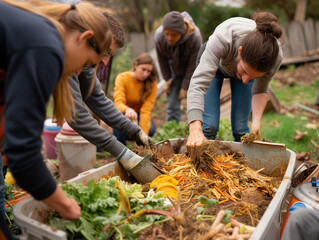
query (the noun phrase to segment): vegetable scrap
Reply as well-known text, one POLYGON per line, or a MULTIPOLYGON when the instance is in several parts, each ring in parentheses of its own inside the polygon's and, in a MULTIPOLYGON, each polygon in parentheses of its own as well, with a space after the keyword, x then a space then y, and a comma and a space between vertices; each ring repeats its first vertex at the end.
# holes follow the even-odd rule
POLYGON ((244 239, 249 239, 251 235, 255 229, 255 227, 243 224, 236 220, 232 218, 228 218, 230 219, 225 223, 223 223, 224 218, 226 217, 227 211, 222 210, 220 211, 219 211, 215 219, 212 224, 209 232, 204 235, 202 239, 204 240, 217 239, 234 240, 241 239, 246 240, 244 239))
MULTIPOLYGON (((273 198, 275 193, 275 189, 272 177, 263 176, 261 173, 263 169, 255 171, 247 166, 245 157, 240 153, 235 152, 231 153, 225 152, 221 152, 218 145, 211 143, 207 143, 195 149, 188 149, 187 153, 174 154, 172 158, 168 161, 160 159, 159 162, 166 162, 162 169, 166 174, 176 179, 181 192, 181 204, 188 202, 192 198, 198 198, 199 195, 206 194, 220 201, 219 205, 228 201, 238 202, 241 198, 241 192, 248 188, 253 187, 273 198)), ((277 186, 280 183, 276 182, 277 186)))
POLYGON ((14 192, 13 193, 13 199, 9 200, 6 200, 5 203, 5 208, 11 207, 16 204, 29 197, 31 195, 22 189, 20 189, 14 192))
POLYGON ((170 206, 163 204, 167 199, 163 197, 163 192, 156 193, 150 197, 145 197, 142 191, 142 186, 136 183, 132 184, 126 183, 117 176, 108 179, 102 178, 96 183, 91 179, 86 186, 82 184, 68 183, 61 185, 62 189, 66 193, 68 197, 74 198, 80 205, 82 214, 79 220, 71 221, 62 219, 57 212, 50 212, 48 224, 61 230, 66 232, 69 239, 136 239, 141 231, 153 224, 168 221, 172 215, 168 214, 170 206))

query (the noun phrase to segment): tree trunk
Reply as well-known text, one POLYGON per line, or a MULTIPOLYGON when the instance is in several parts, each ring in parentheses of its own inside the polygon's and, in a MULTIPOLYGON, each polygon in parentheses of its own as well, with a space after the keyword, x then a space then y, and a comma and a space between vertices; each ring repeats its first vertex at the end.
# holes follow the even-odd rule
POLYGON ((297 0, 297 3, 295 13, 294 20, 301 21, 299 22, 304 22, 306 13, 307 4, 307 0, 297 0))

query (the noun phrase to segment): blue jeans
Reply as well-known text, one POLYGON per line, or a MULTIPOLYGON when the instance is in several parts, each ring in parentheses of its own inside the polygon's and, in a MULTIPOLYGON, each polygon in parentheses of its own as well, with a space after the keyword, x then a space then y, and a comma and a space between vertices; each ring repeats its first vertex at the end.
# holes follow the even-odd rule
MULTIPOLYGON (((124 145, 126 145, 126 140, 129 140, 125 134, 123 133, 118 132, 116 129, 113 129, 113 134, 117 139, 120 142, 124 145)), ((151 126, 149 132, 148 136, 149 135, 151 138, 155 133, 155 125, 152 119, 151 120, 151 126)), ((138 112, 138 124, 140 121, 140 115, 138 112)))
POLYGON ((180 103, 180 99, 179 101, 178 97, 182 84, 182 77, 176 77, 175 75, 174 79, 171 84, 170 89, 170 93, 171 94, 167 95, 167 102, 166 117, 166 121, 175 121, 178 123, 179 123, 181 116, 180 103))
MULTIPOLYGON (((230 78, 232 104, 231 105, 231 125, 234 138, 235 142, 240 142, 240 138, 244 135, 249 132, 248 122, 251 110, 251 105, 252 93, 251 91, 254 80, 250 80, 246 85, 242 81, 235 78, 230 78)), ((228 78, 218 69, 213 80, 209 89, 208 89, 204 98, 204 103, 203 124, 202 128, 204 134, 207 139, 215 139, 219 129, 220 113, 220 95, 223 82, 224 78, 228 78)))

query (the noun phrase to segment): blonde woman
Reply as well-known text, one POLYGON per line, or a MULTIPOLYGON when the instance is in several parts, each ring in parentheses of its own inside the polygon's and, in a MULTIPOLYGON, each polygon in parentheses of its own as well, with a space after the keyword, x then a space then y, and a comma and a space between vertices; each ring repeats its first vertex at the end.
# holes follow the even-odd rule
MULTIPOLYGON (((123 114, 133 122, 137 123, 143 131, 151 137, 155 132, 155 126, 151 118, 151 113, 156 99, 157 85, 156 78, 157 80, 157 73, 153 58, 147 53, 142 53, 133 61, 133 68, 129 71, 121 73, 116 77, 114 91, 114 104, 123 114)), ((113 133, 119 141, 126 145, 127 136, 125 134, 121 133, 114 129, 113 133)))
POLYGON ((8 166, 19 186, 29 192, 35 199, 40 200, 58 212, 64 219, 78 219, 81 214, 81 209, 75 200, 67 197, 54 179, 45 165, 41 153, 42 140, 41 136, 46 113, 46 105, 52 92, 53 93, 54 105, 54 115, 60 125, 64 118, 71 120, 74 104, 68 86, 68 78, 73 72, 79 74, 83 67, 98 64, 104 54, 109 48, 111 41, 111 34, 108 28, 108 22, 101 12, 89 3, 81 3, 75 6, 49 2, 34 2, 3 0, 0 4, 0 94, 1 104, 5 109, 1 116, 1 123, 5 118, 4 131, 5 139, 3 149, 8 161, 8 166))

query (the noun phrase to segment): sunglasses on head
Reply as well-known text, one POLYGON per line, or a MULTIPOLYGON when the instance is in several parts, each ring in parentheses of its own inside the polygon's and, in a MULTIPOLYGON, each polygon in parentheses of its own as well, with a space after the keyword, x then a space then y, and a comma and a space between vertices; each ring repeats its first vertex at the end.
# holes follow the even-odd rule
MULTIPOLYGON (((102 53, 101 52, 99 48, 97 46, 93 38, 91 37, 87 39, 89 40, 88 41, 89 43, 92 47, 97 53, 98 54, 102 53)), ((80 28, 80 32, 82 33, 86 31, 85 29, 80 28)))

